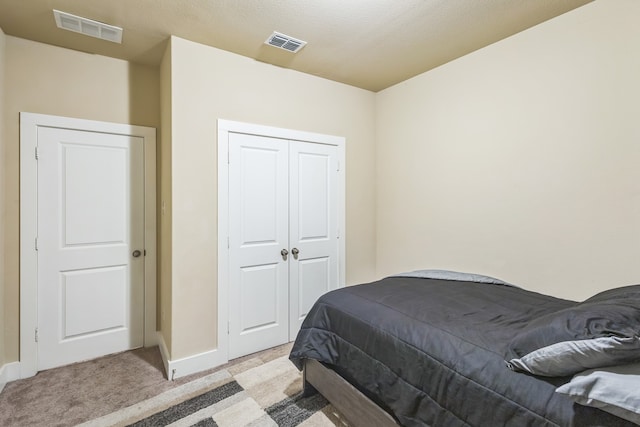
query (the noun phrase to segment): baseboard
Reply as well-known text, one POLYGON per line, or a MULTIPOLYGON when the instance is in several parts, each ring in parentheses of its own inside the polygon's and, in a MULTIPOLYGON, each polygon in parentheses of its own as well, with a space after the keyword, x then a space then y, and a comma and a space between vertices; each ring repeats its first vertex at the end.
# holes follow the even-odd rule
POLYGON ((205 352, 179 359, 171 360, 169 354, 166 344, 162 335, 158 333, 159 348, 167 376, 168 380, 173 380, 185 376, 217 367, 228 362, 226 355, 224 355, 217 349, 205 352))
POLYGON ((4 387, 8 382, 20 379, 20 362, 13 362, 11 363, 5 364, 0 367, 0 393, 4 387))

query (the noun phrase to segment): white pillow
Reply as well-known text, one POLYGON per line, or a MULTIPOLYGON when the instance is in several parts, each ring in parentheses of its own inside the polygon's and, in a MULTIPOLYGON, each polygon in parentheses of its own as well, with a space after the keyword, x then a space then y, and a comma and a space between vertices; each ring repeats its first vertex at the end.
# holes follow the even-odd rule
POLYGON ((640 363, 588 370, 574 376, 571 381, 557 388, 556 392, 567 395, 578 404, 598 408, 634 423, 640 424, 640 363))

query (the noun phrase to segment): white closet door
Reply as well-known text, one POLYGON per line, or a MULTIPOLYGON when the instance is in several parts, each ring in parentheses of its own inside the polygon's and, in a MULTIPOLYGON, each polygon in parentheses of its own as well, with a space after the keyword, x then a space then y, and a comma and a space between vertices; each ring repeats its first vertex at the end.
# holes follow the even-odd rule
POLYGON ((289 216, 288 211, 288 141, 274 138, 243 134, 231 133, 229 137, 229 205, 230 230, 229 247, 230 254, 229 313, 229 359, 285 343, 289 339, 288 294, 288 256, 281 255, 283 250, 288 251, 289 216))
POLYGON ((141 346, 143 342, 144 266, 143 249, 144 237, 144 182, 143 143, 140 138, 79 130, 48 128, 39 128, 38 136, 38 371, 141 346))
POLYGON ((338 287, 339 280, 338 271, 338 206, 337 202, 338 172, 337 150, 336 146, 299 142, 293 141, 290 146, 290 213, 289 220, 291 261, 289 265, 290 271, 290 310, 290 339, 294 340, 307 313, 318 298, 325 293, 338 287))

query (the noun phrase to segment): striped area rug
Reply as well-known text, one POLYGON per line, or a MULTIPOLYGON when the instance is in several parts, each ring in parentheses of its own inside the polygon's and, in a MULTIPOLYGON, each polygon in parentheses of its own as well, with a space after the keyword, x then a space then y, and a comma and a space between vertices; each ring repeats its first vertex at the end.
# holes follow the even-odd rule
POLYGON ((246 364, 240 364, 214 373, 170 390, 150 399, 82 424, 87 427, 116 426, 182 426, 189 427, 222 426, 252 426, 315 427, 348 426, 341 415, 319 394, 304 398, 301 396, 302 384, 301 374, 285 356, 256 366, 250 366, 256 363, 254 359, 248 360, 246 364))

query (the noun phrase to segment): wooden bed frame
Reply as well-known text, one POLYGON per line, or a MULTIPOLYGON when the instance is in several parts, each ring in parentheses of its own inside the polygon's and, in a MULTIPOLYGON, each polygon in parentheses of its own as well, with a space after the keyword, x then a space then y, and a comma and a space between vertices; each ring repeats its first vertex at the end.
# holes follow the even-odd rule
POLYGON ((314 359, 305 359, 303 373, 303 392, 305 396, 311 395, 319 392, 346 418, 353 427, 398 427, 397 423, 390 415, 334 371, 314 359))

